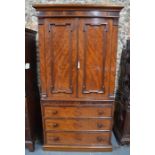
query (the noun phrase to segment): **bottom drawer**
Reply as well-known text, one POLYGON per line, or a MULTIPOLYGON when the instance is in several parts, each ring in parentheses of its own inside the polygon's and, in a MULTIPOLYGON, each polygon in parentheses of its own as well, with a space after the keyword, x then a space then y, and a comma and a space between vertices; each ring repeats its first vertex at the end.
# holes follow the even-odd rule
POLYGON ((50 133, 46 133, 46 144, 55 145, 88 145, 86 146, 91 145, 109 145, 110 143, 110 138, 111 132, 94 132, 96 133, 88 132, 84 132, 86 133, 82 132, 83 133, 78 132, 52 132, 50 133))

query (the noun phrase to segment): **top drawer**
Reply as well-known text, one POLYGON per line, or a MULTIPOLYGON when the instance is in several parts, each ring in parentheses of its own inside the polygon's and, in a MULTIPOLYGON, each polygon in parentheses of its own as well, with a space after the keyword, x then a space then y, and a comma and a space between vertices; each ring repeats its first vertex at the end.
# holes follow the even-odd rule
POLYGON ((43 108, 44 112, 43 110, 44 117, 53 117, 51 118, 58 117, 70 117, 74 118, 75 116, 75 118, 79 117, 80 118, 84 117, 88 118, 97 117, 111 117, 112 115, 112 108, 111 106, 99 107, 54 107, 46 106, 43 108))

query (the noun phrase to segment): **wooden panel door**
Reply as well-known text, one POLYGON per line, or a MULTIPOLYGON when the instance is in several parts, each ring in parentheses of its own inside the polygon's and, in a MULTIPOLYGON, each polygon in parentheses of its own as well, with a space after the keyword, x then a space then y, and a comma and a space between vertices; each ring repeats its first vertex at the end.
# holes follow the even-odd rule
POLYGON ((47 19, 45 23, 45 38, 46 54, 45 52, 46 61, 47 89, 47 93, 48 97, 55 97, 59 99, 63 98, 63 97, 67 98, 68 97, 75 97, 76 93, 76 54, 77 56, 76 45, 77 40, 76 37, 75 20, 73 19, 65 19, 62 18, 58 19, 47 19))
POLYGON ((109 81, 110 65, 110 55, 109 55, 111 51, 110 47, 111 27, 111 22, 112 21, 101 18, 91 18, 87 19, 80 19, 79 26, 79 32, 78 30, 79 37, 78 46, 79 44, 78 65, 79 70, 78 83, 78 96, 84 98, 105 99, 108 95, 109 84, 110 80, 109 81))

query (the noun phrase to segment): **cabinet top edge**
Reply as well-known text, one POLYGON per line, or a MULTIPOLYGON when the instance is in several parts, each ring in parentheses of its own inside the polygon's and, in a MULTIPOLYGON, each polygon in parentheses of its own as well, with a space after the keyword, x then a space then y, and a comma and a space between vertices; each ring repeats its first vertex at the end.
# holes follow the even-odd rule
POLYGON ((99 4, 101 5, 97 4, 48 4, 36 3, 31 6, 33 7, 37 10, 39 10, 37 11, 44 9, 42 10, 47 9, 113 9, 119 11, 125 7, 123 5, 119 5, 105 4, 99 4))
POLYGON ((27 28, 25 28, 25 32, 33 33, 36 34, 37 32, 37 31, 27 28))

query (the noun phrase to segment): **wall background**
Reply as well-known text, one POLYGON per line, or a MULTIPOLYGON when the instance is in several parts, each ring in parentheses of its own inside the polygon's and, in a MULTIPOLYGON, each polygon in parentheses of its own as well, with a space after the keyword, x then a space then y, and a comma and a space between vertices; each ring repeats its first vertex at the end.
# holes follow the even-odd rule
MULTIPOLYGON (((130 0, 25 0, 25 24, 26 28, 29 28, 37 31, 37 19, 35 16, 35 9, 31 7, 33 3, 80 3, 103 4, 120 4, 124 6, 124 9, 120 12, 119 27, 118 42, 117 59, 116 76, 116 86, 115 88, 117 89, 118 78, 119 72, 119 65, 121 56, 122 48, 126 45, 126 41, 130 36, 130 0)), ((38 68, 38 76, 39 74, 39 66, 38 68)), ((38 61, 38 65, 39 63, 39 59, 37 59, 38 61)), ((39 84, 40 86, 40 81, 39 84)), ((37 44, 38 46, 38 43, 37 44)), ((39 51, 38 52, 39 54, 39 51)))

